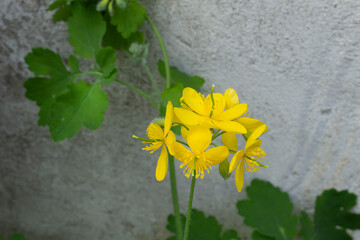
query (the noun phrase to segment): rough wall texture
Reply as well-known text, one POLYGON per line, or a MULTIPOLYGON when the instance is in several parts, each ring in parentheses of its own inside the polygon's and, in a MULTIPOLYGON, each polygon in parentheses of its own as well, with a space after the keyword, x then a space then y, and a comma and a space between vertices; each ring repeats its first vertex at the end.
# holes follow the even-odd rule
MULTIPOLYGON (((328 188, 347 189, 360 195, 360 6, 359 0, 339 1, 327 1, 209 0, 205 2, 200 0, 154 0, 145 2, 149 13, 161 32, 167 45, 171 64, 188 73, 202 76, 207 80, 206 91, 214 82, 220 92, 229 87, 235 88, 257 118, 267 123, 270 130, 264 137, 264 148, 268 155, 266 162, 272 167, 254 174, 246 174, 247 185, 253 177, 267 179, 290 193, 297 213, 302 209, 312 214, 315 196, 328 188)), ((110 103, 104 123, 97 131, 84 130, 75 138, 58 143, 50 141, 48 130, 37 126, 37 105, 24 97, 23 81, 30 76, 23 58, 34 47, 39 46, 52 48, 63 56, 68 56, 72 49, 68 43, 66 24, 51 24, 51 13, 45 11, 50 1, 1 0, 0 5, 0 107, 1 111, 0 160, 0 230, 5 236, 15 231, 19 231, 39 239, 73 240, 78 239, 164 239, 169 234, 165 228, 167 215, 172 211, 169 178, 159 184, 154 177, 156 157, 150 158, 146 152, 140 151, 142 144, 130 139, 133 134, 142 136, 150 120, 156 116, 156 111, 142 98, 122 86, 107 87, 110 103)), ((219 178, 215 167, 211 174, 197 184, 194 203, 194 207, 216 216, 227 228, 235 228, 243 235, 249 235, 250 230, 242 225, 242 219, 236 214, 235 203, 246 195, 237 193, 233 177, 226 182, 219 178)), ((143 71, 123 54, 121 58, 122 79, 132 82, 144 90, 151 89, 143 71)), ((145 24, 144 29, 148 34, 151 48, 149 58, 151 69, 156 70, 157 59, 161 58, 161 51, 149 27, 145 24)), ((182 212, 186 207, 190 182, 179 169, 177 176, 182 212)), ((355 239, 360 239, 360 233, 354 233, 355 239)), ((355 210, 360 211, 359 202, 355 210)))

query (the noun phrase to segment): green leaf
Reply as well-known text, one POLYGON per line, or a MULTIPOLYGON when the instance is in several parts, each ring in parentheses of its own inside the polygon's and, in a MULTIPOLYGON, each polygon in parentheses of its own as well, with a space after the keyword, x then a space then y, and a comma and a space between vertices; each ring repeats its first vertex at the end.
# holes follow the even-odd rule
POLYGON ((26 240, 25 236, 21 234, 16 234, 12 235, 9 239, 10 240, 26 240))
POLYGON ((54 98, 50 98, 43 102, 40 107, 38 124, 40 126, 45 126, 50 125, 50 124, 52 121, 51 113, 52 111, 52 107, 55 102, 55 100, 54 98))
MULTIPOLYGON (((214 216, 205 217, 205 214, 201 211, 192 208, 191 222, 189 230, 188 240, 242 240, 237 236, 236 231, 232 230, 227 230, 222 236, 221 234, 222 226, 218 222, 214 216)), ((172 233, 176 234, 175 216, 171 215, 168 218, 168 225, 165 227, 172 233)), ((181 214, 182 224, 184 230, 186 220, 185 216, 181 214)), ((175 240, 177 236, 171 236, 173 237, 167 238, 167 240, 175 240)))
POLYGON ((345 240, 352 239, 345 229, 360 229, 360 214, 356 214, 348 212, 356 205, 357 198, 355 194, 350 193, 347 191, 338 191, 334 189, 324 191, 321 195, 317 197, 316 202, 314 219, 315 239, 318 240, 345 240))
POLYGON ((219 173, 224 180, 227 180, 231 175, 231 173, 229 173, 229 163, 227 159, 224 160, 224 161, 219 164, 219 173))
POLYGON ((73 80, 71 73, 67 71, 59 55, 55 53, 48 49, 34 48, 32 52, 25 57, 25 61, 28 65, 29 70, 33 72, 37 76, 49 76, 49 78, 42 77, 38 77, 30 78, 24 83, 25 88, 27 89, 26 93, 26 97, 37 102, 38 105, 40 106, 49 100, 49 98, 58 96, 62 94, 68 90, 68 86, 73 80))
POLYGON ((103 35, 102 44, 105 47, 113 47, 113 48, 118 50, 122 49, 128 51, 128 50, 130 46, 133 42, 136 42, 140 44, 144 43, 144 34, 141 32, 137 31, 133 33, 127 38, 126 39, 117 31, 117 27, 111 24, 111 19, 110 17, 107 13, 104 18, 105 18, 106 22, 106 31, 104 37, 103 35))
POLYGON ((107 85, 113 83, 116 79, 116 77, 119 71, 118 69, 113 69, 113 70, 110 74, 110 75, 106 77, 103 76, 100 78, 99 79, 103 82, 101 83, 107 85))
POLYGON ((100 71, 103 73, 104 77, 108 77, 114 70, 115 64, 116 59, 115 52, 114 48, 110 47, 105 47, 107 48, 101 49, 99 50, 96 55, 96 61, 100 68, 100 71))
POLYGON ((78 60, 74 55, 70 55, 69 57, 68 64, 70 68, 71 68, 73 72, 77 73, 80 72, 79 66, 79 62, 78 60))
POLYGON ((255 240, 275 240, 275 238, 267 236, 262 234, 257 231, 254 231, 252 234, 252 239, 255 240))
POLYGON ((65 5, 62 7, 58 8, 56 12, 53 14, 52 18, 52 22, 56 22, 63 21, 67 22, 68 20, 72 15, 71 6, 69 5, 65 5))
MULTIPOLYGON (((198 76, 190 76, 180 71, 175 67, 171 66, 173 67, 170 67, 171 77, 172 82, 181 83, 182 83, 184 87, 190 87, 198 91, 199 91, 201 86, 205 83, 204 79, 198 76)), ((163 78, 166 78, 165 68, 165 64, 162 60, 158 60, 158 70, 160 74, 163 78)))
POLYGON ((60 56, 49 49, 38 48, 34 48, 31 53, 30 53, 25 57, 25 61, 28 65, 29 70, 33 72, 36 76, 43 75, 50 75, 51 77, 60 79, 65 77, 70 73, 66 69, 64 65, 60 56))
POLYGON ((250 186, 246 190, 249 199, 238 201, 237 206, 239 214, 245 218, 243 222, 247 225, 257 229, 260 234, 272 237, 278 240, 283 240, 292 239, 297 233, 297 229, 296 229, 298 217, 296 215, 292 215, 293 206, 287 193, 283 192, 268 182, 259 180, 253 180, 250 186))
POLYGON ((106 29, 106 24, 102 19, 102 15, 98 12, 92 7, 85 8, 80 3, 75 3, 71 5, 71 8, 73 16, 68 19, 68 31, 70 35, 68 39, 69 43, 74 47, 74 53, 85 58, 94 58, 96 54, 100 48, 101 41, 106 29))
POLYGON ((225 232, 224 233, 220 239, 221 240, 241 240, 238 236, 236 231, 234 230, 229 230, 225 232))
POLYGON ((67 4, 68 0, 57 0, 55 1, 51 4, 50 5, 47 9, 49 11, 51 11, 61 7, 67 4))
POLYGON ((300 221, 301 227, 300 236, 305 240, 312 240, 314 236, 313 235, 314 230, 313 229, 313 225, 311 220, 306 212, 302 211, 301 210, 300 221))
POLYGON ((50 129, 51 135, 54 141, 58 141, 75 136, 80 130, 83 125, 91 130, 97 129, 103 121, 104 117, 104 113, 108 106, 108 101, 106 93, 100 89, 101 83, 99 82, 91 85, 82 81, 80 81, 75 84, 71 85, 69 92, 56 98, 52 107, 51 116, 53 120, 50 125, 50 129))
POLYGON ((117 26, 117 29, 121 34, 126 39, 130 37, 133 33, 137 32, 138 27, 142 25, 145 19, 146 15, 146 9, 139 4, 134 1, 131 1, 127 6, 126 8, 122 9, 116 6, 114 9, 114 14, 112 18, 111 17, 111 22, 112 24, 117 26))
POLYGON ((184 86, 180 83, 175 83, 169 88, 164 89, 160 96, 161 97, 160 108, 160 116, 165 116, 166 106, 169 100, 170 101, 171 101, 174 107, 181 107, 180 100, 184 86))

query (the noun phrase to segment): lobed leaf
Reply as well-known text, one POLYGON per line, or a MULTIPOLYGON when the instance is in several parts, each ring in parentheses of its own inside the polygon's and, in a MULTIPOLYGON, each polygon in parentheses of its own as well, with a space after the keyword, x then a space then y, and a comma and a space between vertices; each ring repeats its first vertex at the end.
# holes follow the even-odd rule
POLYGON ((36 76, 43 75, 48 75, 52 77, 52 78, 61 79, 70 74, 66 69, 65 65, 64 65, 60 56, 49 49, 38 48, 34 48, 31 53, 30 53, 25 57, 25 61, 28 65, 29 70, 33 72, 36 76))
MULTIPOLYGON (((179 83, 183 84, 184 88, 186 87, 190 87, 198 91, 199 91, 201 86, 205 83, 204 79, 198 76, 190 76, 180 71, 175 67, 171 66, 170 69, 172 82, 179 83)), ((163 78, 166 78, 165 68, 165 64, 162 60, 158 60, 158 70, 160 74, 163 78)))
POLYGON ((69 43, 74 47, 74 52, 80 56, 86 58, 94 58, 99 49, 101 44, 102 38, 105 32, 106 26, 105 22, 103 21, 101 13, 97 12, 91 5, 87 8, 78 3, 71 4, 72 16, 68 20, 68 31, 70 35, 68 39, 69 43))
POLYGON ((111 22, 112 24, 117 26, 117 29, 125 39, 129 38, 133 33, 137 32, 138 27, 142 25, 145 19, 146 15, 146 9, 139 4, 134 1, 132 1, 127 4, 127 7, 123 9, 116 6, 115 6, 114 10, 114 14, 112 18, 111 17, 111 22))
POLYGON ((106 27, 106 31, 103 37, 102 41, 102 45, 105 47, 113 47, 113 48, 118 50, 122 49, 127 51, 132 43, 136 42, 140 44, 144 43, 144 35, 142 32, 136 31, 137 32, 131 34, 128 38, 124 38, 118 31, 116 26, 112 25, 110 21, 111 21, 109 14, 105 15, 106 27))
POLYGON ((300 219, 300 223, 301 227, 300 236, 305 240, 310 240, 314 239, 313 232, 314 232, 313 227, 312 221, 311 220, 306 212, 302 211, 301 212, 300 219))
POLYGON ((321 195, 317 197, 316 202, 314 220, 314 239, 319 240, 345 240, 352 239, 350 235, 346 231, 346 229, 360 229, 360 214, 356 214, 349 212, 356 204, 356 200, 357 198, 355 194, 350 193, 346 190, 342 191, 338 191, 334 189, 324 191, 321 195))
POLYGON ((160 109, 160 114, 161 116, 165 116, 166 106, 168 101, 171 101, 174 107, 179 107, 181 106, 180 101, 181 96, 184 88, 183 84, 179 83, 174 83, 176 84, 172 84, 171 88, 167 88, 161 93, 160 98, 161 96, 160 109))
POLYGON ((72 71, 76 73, 80 72, 79 66, 79 62, 77 58, 73 55, 70 55, 69 57, 68 64, 72 71))
POLYGON ((64 21, 66 22, 72 15, 71 6, 69 5, 65 5, 57 9, 55 13, 53 14, 52 18, 52 22, 56 23, 54 22, 64 21))
POLYGON ((48 102, 50 98, 58 96, 62 94, 68 90, 68 85, 73 81, 73 77, 71 73, 67 71, 64 65, 60 56, 52 51, 48 49, 34 48, 32 52, 25 57, 25 61, 28 65, 29 70, 33 72, 35 76, 48 76, 46 77, 37 77, 29 78, 24 84, 25 88, 27 89, 26 93, 26 97, 37 102, 40 107, 47 102, 48 102))
POLYGON ((292 215, 293 206, 287 193, 283 192, 268 182, 259 180, 253 180, 250 186, 245 189, 249 198, 250 199, 238 201, 237 206, 239 214, 245 218, 243 222, 247 225, 257 229, 260 234, 280 240, 292 239, 296 235, 297 231, 296 227, 298 218, 296 215, 292 215))
POLYGON ((108 77, 114 70, 115 64, 116 59, 115 52, 114 48, 110 47, 106 47, 106 48, 101 49, 97 52, 96 57, 96 61, 100 68, 100 71, 103 73, 104 77, 108 77))
POLYGON ((51 116, 53 121, 49 124, 51 135, 54 141, 58 141, 75 136, 80 130, 83 125, 91 130, 97 129, 101 124, 104 119, 104 113, 108 106, 108 101, 106 93, 100 89, 101 83, 99 82, 92 85, 82 81, 80 81, 75 84, 72 84, 68 93, 62 95, 55 99, 55 103, 51 106, 51 116))
POLYGON ((47 9, 49 11, 55 10, 56 9, 62 7, 68 3, 68 0, 58 0, 54 1, 52 4, 51 3, 47 9))
MULTIPOLYGON (((203 212, 195 209, 192 209, 191 221, 189 231, 188 240, 241 240, 237 235, 236 231, 232 230, 228 230, 221 235, 222 226, 218 222, 215 217, 212 216, 206 217, 203 212)), ((168 219, 168 223, 166 227, 169 231, 176 234, 175 216, 169 215, 168 219)), ((181 215, 183 228, 184 230, 186 220, 185 216, 181 215)), ((171 236, 173 237, 167 238, 167 240, 175 240, 177 236, 171 236)))

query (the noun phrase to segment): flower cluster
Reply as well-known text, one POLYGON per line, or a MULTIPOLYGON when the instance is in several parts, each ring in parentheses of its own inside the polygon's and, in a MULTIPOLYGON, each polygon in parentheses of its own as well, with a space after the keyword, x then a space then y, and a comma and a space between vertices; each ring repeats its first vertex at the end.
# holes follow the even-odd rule
POLYGON ((180 108, 174 108, 170 100, 167 105, 165 118, 163 123, 151 123, 147 129, 147 133, 148 139, 136 137, 134 137, 151 144, 142 149, 152 153, 160 148, 161 150, 156 169, 156 179, 161 182, 166 176, 168 165, 168 153, 173 156, 181 162, 180 168, 184 168, 184 175, 188 177, 192 176, 204 178, 205 172, 209 173, 211 166, 219 164, 227 159, 230 153, 234 154, 229 167, 229 173, 235 170, 235 182, 239 193, 243 186, 244 169, 250 172, 257 171, 260 167, 268 167, 262 164, 262 160, 266 154, 260 146, 262 141, 259 136, 267 131, 267 126, 262 122, 256 119, 249 117, 247 103, 239 103, 239 99, 235 90, 231 88, 227 89, 223 94, 213 92, 214 86, 209 95, 205 96, 191 88, 184 88, 182 96, 180 100, 181 104, 180 108), (241 134, 247 142, 243 150, 238 150, 238 143, 237 134, 241 134), (178 125, 181 125, 181 132, 182 140, 177 140, 171 128, 178 125), (219 146, 213 141, 221 135, 223 146, 219 146))

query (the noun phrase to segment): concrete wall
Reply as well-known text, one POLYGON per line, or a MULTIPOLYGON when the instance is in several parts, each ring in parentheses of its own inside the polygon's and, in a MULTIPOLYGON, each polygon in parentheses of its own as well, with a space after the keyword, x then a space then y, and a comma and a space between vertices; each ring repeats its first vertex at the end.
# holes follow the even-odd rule
MULTIPOLYGON (((358 0, 340 1, 325 1, 215 0, 153 0, 144 2, 151 17, 157 25, 166 43, 171 64, 188 73, 203 76, 207 81, 204 91, 208 91, 212 83, 216 84, 216 90, 222 92, 229 87, 235 88, 243 101, 248 103, 253 116, 267 123, 270 130, 263 138, 263 146, 268 155, 266 161, 270 168, 246 176, 246 185, 255 177, 267 180, 289 192, 297 213, 302 209, 312 214, 315 197, 327 188, 346 189, 360 195, 360 4, 358 0)), ((165 228, 167 215, 172 212, 169 177, 162 182, 156 182, 154 173, 156 158, 141 150, 142 144, 132 139, 132 135, 144 136, 146 128, 157 112, 142 97, 119 85, 105 87, 111 101, 103 125, 96 131, 82 130, 77 137, 58 143, 50 141, 48 129, 37 126, 37 105, 24 97, 25 90, 22 84, 30 74, 23 59, 33 46, 50 47, 66 58, 72 50, 66 40, 68 36, 65 23, 51 24, 51 13, 44 11, 51 1, 1 0, 0 5, 0 95, 1 123, 0 146, 0 230, 5 236, 15 231, 26 233, 34 239, 87 240, 110 239, 165 239, 169 234, 165 228)), ((242 220, 236 213, 235 203, 246 195, 236 191, 233 177, 224 182, 217 173, 217 167, 196 184, 194 207, 216 216, 226 229, 235 227, 243 237, 252 231, 242 224, 242 220)), ((119 57, 122 79, 131 82, 145 91, 151 89, 143 71, 124 54, 119 57)), ((162 57, 157 41, 146 23, 143 28, 147 33, 150 43, 149 64, 155 72, 157 60, 162 57)), ((177 174, 181 208, 185 212, 189 190, 190 181, 182 175, 182 170, 178 169, 177 174)), ((360 240, 359 232, 353 235, 360 240)), ((359 202, 355 210, 360 211, 359 202)))

